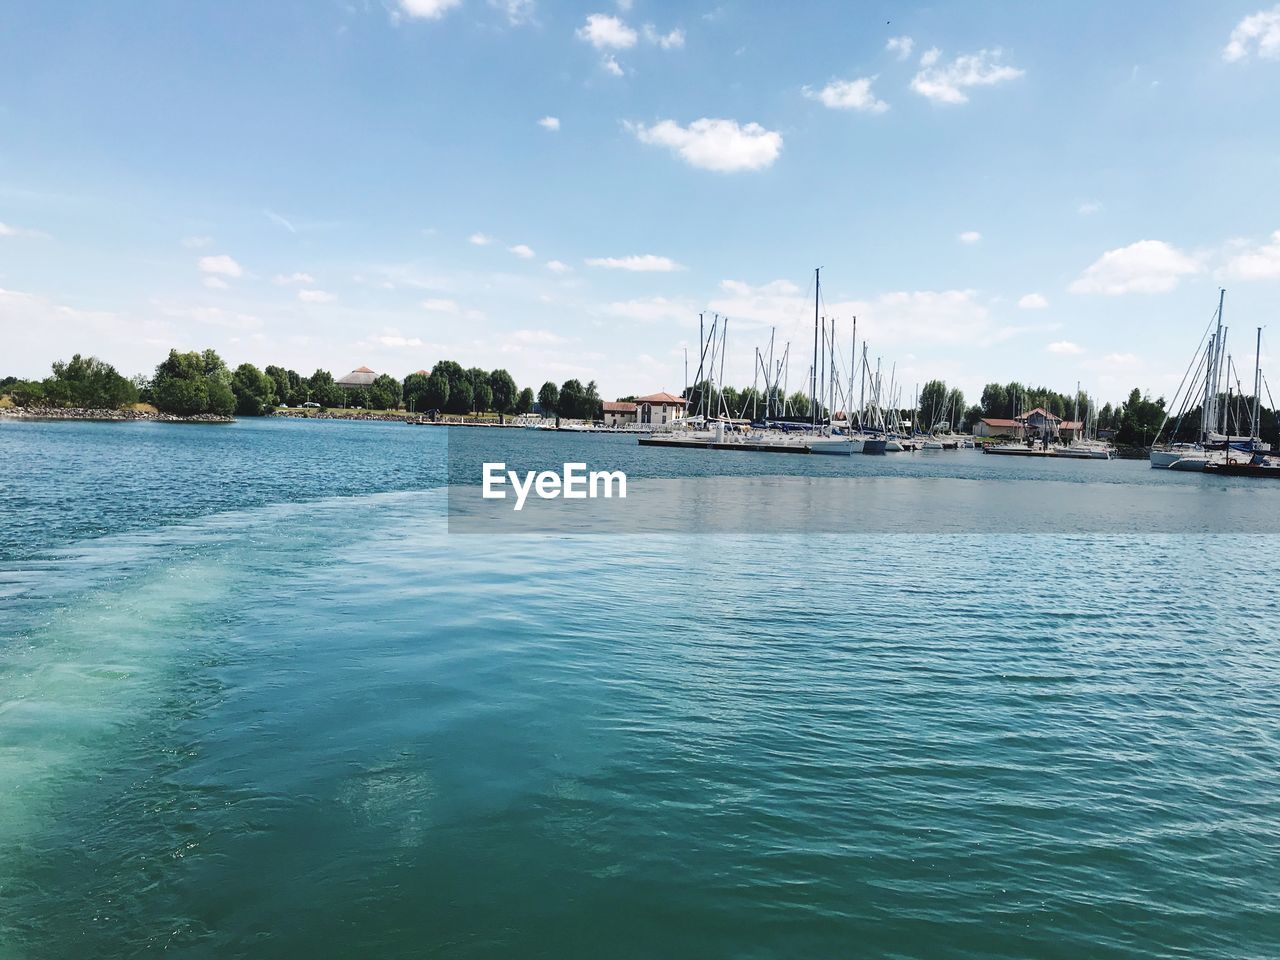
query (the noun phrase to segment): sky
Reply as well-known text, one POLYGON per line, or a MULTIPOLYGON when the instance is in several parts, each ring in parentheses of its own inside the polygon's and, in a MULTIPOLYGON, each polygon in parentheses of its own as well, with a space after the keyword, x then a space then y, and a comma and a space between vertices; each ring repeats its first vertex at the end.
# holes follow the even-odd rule
POLYGON ((1171 397, 1225 288, 1229 348, 1251 372, 1255 327, 1268 327, 1280 304, 1280 7, 1250 2, 848 3, 489 0, 143 0, 130 4, 0 2, 0 375, 39 376, 73 352, 99 355, 127 374, 152 370, 171 347, 218 350, 226 360, 343 373, 361 364, 399 377, 443 359, 510 371, 521 385, 595 379, 604 397, 682 389, 686 350, 697 358, 699 314, 728 316, 726 382, 750 385, 757 347, 792 342, 791 388, 807 379, 813 320, 813 268, 822 267, 821 313, 835 322, 843 366, 855 315, 858 342, 907 388, 940 377, 975 401, 984 382, 1018 380, 1119 401, 1135 386, 1171 397))

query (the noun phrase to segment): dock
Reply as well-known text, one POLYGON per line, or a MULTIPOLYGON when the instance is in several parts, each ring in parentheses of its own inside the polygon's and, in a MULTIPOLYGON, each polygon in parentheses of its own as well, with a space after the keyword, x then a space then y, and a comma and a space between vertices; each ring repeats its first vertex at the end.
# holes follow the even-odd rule
POLYGON ((686 449, 730 450, 735 451, 803 454, 810 454, 811 450, 807 445, 799 444, 767 443, 744 441, 718 441, 710 439, 700 439, 650 436, 637 439, 639 445, 686 449))

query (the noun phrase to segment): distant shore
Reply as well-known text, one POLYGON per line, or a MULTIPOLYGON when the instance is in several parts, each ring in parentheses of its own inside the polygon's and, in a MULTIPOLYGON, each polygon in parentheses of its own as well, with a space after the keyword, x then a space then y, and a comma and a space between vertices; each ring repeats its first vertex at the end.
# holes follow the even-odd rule
POLYGON ((152 410, 124 409, 97 409, 41 407, 2 407, 0 411, 0 418, 31 420, 86 421, 145 421, 187 423, 234 423, 234 417, 214 414, 204 414, 185 416, 164 413, 152 410))

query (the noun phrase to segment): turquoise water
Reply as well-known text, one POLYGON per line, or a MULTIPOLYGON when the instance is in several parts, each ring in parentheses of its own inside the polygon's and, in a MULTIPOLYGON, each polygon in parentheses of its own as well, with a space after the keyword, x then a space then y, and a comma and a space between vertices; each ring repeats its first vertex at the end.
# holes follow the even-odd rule
MULTIPOLYGON (((443 431, 374 424, 242 423, 228 428, 133 424, 0 424, 0 956, 383 957, 1274 957, 1280 954, 1280 697, 1274 539, 1254 536, 460 536, 447 533, 443 431)), ((938 480, 981 481, 996 508, 1018 484, 1075 483, 1086 500, 1123 486, 1157 497, 1203 479, 1154 473, 1141 464, 994 464, 979 456, 840 460, 710 455, 674 464, 619 438, 474 433, 461 442, 496 445, 511 463, 575 458, 602 445, 634 475, 886 472, 935 493, 938 480)), ((1273 493, 1245 487, 1269 510, 1273 493)))

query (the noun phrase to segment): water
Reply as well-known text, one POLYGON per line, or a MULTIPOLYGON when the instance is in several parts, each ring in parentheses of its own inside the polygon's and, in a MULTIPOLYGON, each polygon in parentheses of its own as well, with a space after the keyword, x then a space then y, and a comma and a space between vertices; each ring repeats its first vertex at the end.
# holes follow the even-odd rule
MULTIPOLYGON (((1250 536, 456 536, 445 525, 445 432, 397 425, 265 422, 213 428, 139 424, 0 424, 0 957, 605 957, 1276 957, 1280 952, 1280 756, 1274 540, 1250 536)), ((512 463, 599 454, 601 444, 634 475, 889 472, 933 491, 939 478, 982 482, 995 509, 1016 485, 1052 479, 1102 497, 1115 484, 1159 495, 1205 478, 1161 475, 1142 464, 992 464, 979 457, 838 460, 701 453, 678 464, 621 438, 473 433, 449 441, 493 445, 512 463)))

